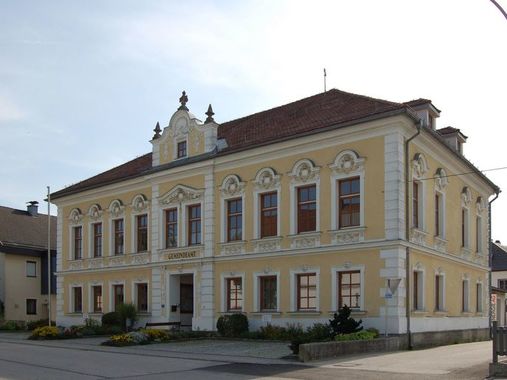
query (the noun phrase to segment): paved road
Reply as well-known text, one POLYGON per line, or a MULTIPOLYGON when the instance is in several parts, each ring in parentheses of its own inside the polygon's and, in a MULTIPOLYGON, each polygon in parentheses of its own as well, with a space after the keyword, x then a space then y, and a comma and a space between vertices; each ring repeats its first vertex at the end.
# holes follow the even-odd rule
POLYGON ((0 334, 0 379, 70 379, 74 380, 95 379, 183 379, 187 380, 244 379, 402 379, 482 379, 486 377, 491 343, 484 342, 450 346, 418 351, 393 353, 381 355, 364 355, 313 363, 305 365, 287 357, 288 352, 285 343, 270 342, 216 341, 196 341, 121 348, 102 347, 98 345, 102 338, 38 342, 22 340, 23 336, 0 334))

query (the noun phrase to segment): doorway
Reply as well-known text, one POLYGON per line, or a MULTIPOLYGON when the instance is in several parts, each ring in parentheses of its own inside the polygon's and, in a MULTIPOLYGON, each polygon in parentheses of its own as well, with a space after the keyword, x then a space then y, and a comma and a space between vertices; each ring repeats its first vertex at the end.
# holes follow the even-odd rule
POLYGON ((180 322, 181 329, 188 330, 192 330, 192 322, 194 311, 194 274, 170 274, 169 277, 168 289, 169 301, 169 322, 180 322))

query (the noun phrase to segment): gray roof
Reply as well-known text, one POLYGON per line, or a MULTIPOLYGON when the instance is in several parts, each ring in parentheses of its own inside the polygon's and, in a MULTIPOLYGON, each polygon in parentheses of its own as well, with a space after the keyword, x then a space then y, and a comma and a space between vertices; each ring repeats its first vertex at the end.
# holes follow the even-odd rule
MULTIPOLYGON (((48 216, 45 214, 39 214, 36 216, 32 216, 26 211, 0 206, 0 252, 3 247, 13 247, 39 249, 43 249, 47 248, 47 226, 48 216)), ((57 219, 55 216, 51 216, 51 249, 56 249, 56 233, 57 219)))
POLYGON ((498 243, 492 243, 492 271, 503 271, 507 270, 507 246, 503 246, 498 243))

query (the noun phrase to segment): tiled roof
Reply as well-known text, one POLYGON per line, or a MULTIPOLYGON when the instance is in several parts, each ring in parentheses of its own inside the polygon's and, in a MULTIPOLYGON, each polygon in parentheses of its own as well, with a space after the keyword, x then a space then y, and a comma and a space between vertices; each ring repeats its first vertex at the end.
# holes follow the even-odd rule
POLYGON ((492 246, 492 271, 507 271, 507 247, 501 245, 497 243, 493 243, 492 246))
POLYGON ((449 126, 437 130, 438 133, 443 136, 455 133, 458 133, 462 135, 465 139, 468 138, 468 137, 463 134, 460 129, 449 126))
MULTIPOLYGON (((432 101, 425 99, 419 99, 404 103, 397 103, 346 92, 335 89, 281 106, 220 124, 218 131, 218 138, 226 140, 228 147, 215 154, 223 155, 272 143, 339 128, 370 120, 400 113, 405 113, 416 119, 417 117, 411 107, 432 101)), ((152 155, 149 153, 124 164, 51 194, 52 200, 68 195, 148 174, 154 171, 163 170, 210 158, 210 154, 204 154, 152 168, 152 155)))
MULTIPOLYGON (((36 216, 32 216, 26 211, 0 206, 0 251, 2 251, 2 247, 12 247, 42 249, 47 248, 47 214, 39 214, 36 216)), ((56 217, 51 215, 51 248, 56 250, 56 217)))
POLYGON ((420 99, 417 99, 409 101, 402 103, 404 104, 411 107, 416 107, 421 105, 430 104, 431 102, 431 100, 422 98, 418 98, 420 99))

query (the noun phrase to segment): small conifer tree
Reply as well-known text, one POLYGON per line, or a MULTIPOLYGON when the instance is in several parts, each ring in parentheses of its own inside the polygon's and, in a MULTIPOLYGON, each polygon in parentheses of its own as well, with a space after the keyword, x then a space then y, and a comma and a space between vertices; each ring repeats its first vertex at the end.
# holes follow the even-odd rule
POLYGON ((334 336, 341 334, 347 334, 357 332, 362 330, 364 328, 360 325, 362 324, 362 320, 356 321, 354 318, 350 317, 351 313, 351 309, 346 305, 345 305, 339 309, 338 313, 334 313, 334 318, 329 321, 333 335, 334 336))

